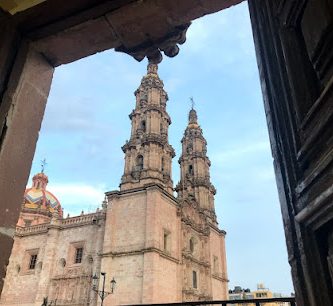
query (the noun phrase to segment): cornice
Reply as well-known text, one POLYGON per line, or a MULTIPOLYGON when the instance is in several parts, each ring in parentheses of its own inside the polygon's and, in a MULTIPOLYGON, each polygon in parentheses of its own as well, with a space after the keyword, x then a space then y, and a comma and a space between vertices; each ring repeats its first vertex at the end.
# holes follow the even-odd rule
POLYGON ((128 149, 135 148, 139 145, 145 146, 150 144, 153 143, 160 145, 163 148, 170 154, 172 158, 175 157, 175 151, 172 146, 168 143, 168 140, 167 135, 161 135, 153 133, 142 133, 140 138, 138 139, 133 137, 128 141, 125 144, 122 148, 122 150, 125 154, 128 149))
POLYGON ((197 264, 205 267, 208 268, 211 266, 208 261, 205 261, 199 260, 192 256, 192 255, 185 252, 182 252, 182 257, 197 264))
POLYGON ((151 111, 155 111, 159 112, 162 116, 166 118, 168 123, 171 124, 171 119, 169 115, 166 111, 165 109, 166 105, 162 106, 150 104, 145 104, 145 105, 139 108, 134 109, 129 115, 129 118, 132 120, 133 117, 142 115, 142 113, 146 113, 151 111))
POLYGON ((69 228, 85 226, 90 225, 101 225, 97 222, 104 219, 105 221, 106 215, 104 211, 100 211, 95 213, 72 217, 70 218, 57 219, 53 221, 52 218, 50 223, 46 223, 24 227, 16 226, 15 236, 21 237, 46 233, 51 229, 61 230, 65 230, 69 228))
POLYGON ((154 247, 149 247, 151 248, 143 248, 139 250, 126 251, 118 252, 112 252, 100 253, 99 255, 102 257, 114 257, 131 256, 138 255, 146 253, 153 252, 158 253, 160 256, 179 264, 180 262, 180 260, 170 255, 170 254, 159 249, 154 247))
POLYGON ((117 190, 106 192, 105 193, 105 194, 108 199, 108 200, 112 200, 114 198, 125 196, 129 194, 134 193, 147 192, 147 190, 152 189, 157 189, 161 192, 168 198, 174 202, 179 207, 179 203, 178 199, 165 190, 165 187, 161 184, 154 183, 151 183, 147 184, 143 185, 145 186, 133 188, 125 190, 117 190))
POLYGON ((194 158, 201 158, 206 162, 208 166, 211 166, 211 162, 207 155, 206 156, 206 152, 195 152, 185 153, 183 152, 178 161, 179 165, 180 164, 183 162, 190 160, 194 158))
POLYGON ((221 276, 215 273, 212 273, 212 276, 213 278, 222 282, 229 282, 229 279, 225 276, 223 275, 221 276))

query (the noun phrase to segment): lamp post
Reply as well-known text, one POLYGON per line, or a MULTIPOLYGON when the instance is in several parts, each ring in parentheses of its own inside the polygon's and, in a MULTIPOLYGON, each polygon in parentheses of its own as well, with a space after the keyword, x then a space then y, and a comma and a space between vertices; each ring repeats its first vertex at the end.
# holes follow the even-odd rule
POLYGON ((102 290, 98 290, 97 287, 97 285, 99 278, 96 274, 92 277, 93 281, 93 286, 92 290, 98 294, 98 295, 101 299, 101 306, 103 306, 104 299, 108 296, 108 295, 113 293, 116 285, 116 282, 114 278, 110 281, 110 291, 111 292, 105 291, 105 277, 106 273, 104 272, 99 273, 102 275, 103 279, 103 281, 102 290))

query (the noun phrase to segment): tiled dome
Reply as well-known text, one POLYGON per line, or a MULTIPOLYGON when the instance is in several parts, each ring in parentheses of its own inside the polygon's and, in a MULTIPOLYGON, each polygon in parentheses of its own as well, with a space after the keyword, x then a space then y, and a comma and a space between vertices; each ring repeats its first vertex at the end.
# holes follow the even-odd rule
POLYGON ((35 212, 40 214, 45 214, 51 216, 54 212, 58 213, 61 218, 62 216, 62 209, 59 200, 50 192, 46 190, 46 188, 48 181, 48 177, 43 173, 37 173, 33 178, 33 187, 26 189, 25 194, 24 192, 23 210, 29 211, 31 213, 35 212))

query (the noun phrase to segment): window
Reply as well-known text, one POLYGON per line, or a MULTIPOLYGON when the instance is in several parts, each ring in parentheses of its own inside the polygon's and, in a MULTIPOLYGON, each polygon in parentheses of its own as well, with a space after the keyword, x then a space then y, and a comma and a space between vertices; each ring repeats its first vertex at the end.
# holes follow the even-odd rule
POLYGON ((193 173, 193 165, 189 165, 188 168, 188 173, 192 175, 193 173))
POLYGON ((82 261, 83 252, 83 248, 81 247, 77 248, 76 247, 75 258, 75 263, 81 263, 82 261))
POLYGON ((143 120, 142 119, 141 124, 140 126, 144 133, 145 131, 146 133, 146 122, 147 121, 143 120))
POLYGON ((143 168, 143 156, 141 155, 140 154, 137 158, 136 162, 137 170, 141 171, 143 168))
POLYGON ((166 230, 164 230, 163 239, 163 250, 168 253, 170 253, 170 248, 171 250, 170 243, 170 232, 166 230))
POLYGON ((37 254, 33 254, 30 256, 29 269, 31 270, 35 269, 37 260, 37 254))
POLYGON ((194 243, 194 238, 192 238, 194 237, 190 238, 189 243, 189 248, 191 253, 195 252, 194 251, 194 247, 195 241, 194 243))
POLYGON ((213 267, 214 273, 218 273, 219 271, 219 265, 218 258, 219 257, 215 256, 213 258, 213 267))
POLYGON ((164 172, 165 164, 164 156, 163 158, 162 156, 161 163, 161 171, 164 172))
POLYGON ((193 288, 197 288, 197 272, 196 271, 192 271, 192 284, 193 288))

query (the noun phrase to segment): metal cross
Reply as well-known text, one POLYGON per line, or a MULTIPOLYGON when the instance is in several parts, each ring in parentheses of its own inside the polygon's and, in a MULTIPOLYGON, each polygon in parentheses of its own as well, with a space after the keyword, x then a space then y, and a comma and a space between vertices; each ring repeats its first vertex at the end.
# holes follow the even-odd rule
POLYGON ((195 103, 193 97, 190 97, 191 104, 191 108, 194 109, 195 103))
POLYGON ((45 167, 47 165, 45 157, 41 162, 41 172, 44 173, 45 167))

